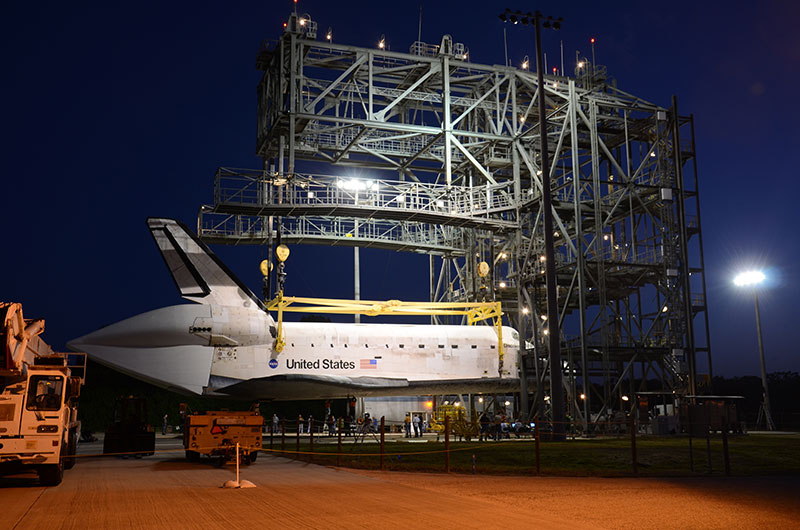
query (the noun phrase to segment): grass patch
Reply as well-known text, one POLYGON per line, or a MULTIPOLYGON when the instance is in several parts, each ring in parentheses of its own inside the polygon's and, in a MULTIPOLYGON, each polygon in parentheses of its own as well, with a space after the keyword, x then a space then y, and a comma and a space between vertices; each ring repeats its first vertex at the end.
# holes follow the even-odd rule
MULTIPOLYGON (((575 476, 633 476, 630 438, 596 438, 558 442, 541 442, 540 447, 540 467, 542 475, 575 476)), ((760 435, 729 436, 730 474, 740 476, 765 475, 800 475, 800 435, 760 435)), ((457 473, 472 473, 473 454, 477 474, 536 474, 535 445, 531 440, 519 441, 513 440, 497 442, 451 442, 450 471, 457 473)), ((690 455, 688 437, 664 437, 642 436, 637 438, 638 474, 642 476, 701 476, 709 473, 706 439, 693 439, 693 449, 690 455), (689 465, 693 458, 694 470, 689 465)), ((315 443, 313 456, 309 454, 309 443, 300 443, 300 454, 294 454, 295 443, 287 443, 285 456, 324 465, 338 465, 366 469, 380 468, 380 444, 372 443, 355 444, 349 440, 342 443, 342 453, 337 457, 337 445, 315 443)), ((388 470, 423 472, 443 472, 445 468, 444 442, 410 443, 398 441, 385 444, 384 467, 388 470)), ((711 474, 724 474, 723 444, 720 436, 711 437, 710 450, 711 474)), ((279 443, 273 447, 279 455, 279 443)))

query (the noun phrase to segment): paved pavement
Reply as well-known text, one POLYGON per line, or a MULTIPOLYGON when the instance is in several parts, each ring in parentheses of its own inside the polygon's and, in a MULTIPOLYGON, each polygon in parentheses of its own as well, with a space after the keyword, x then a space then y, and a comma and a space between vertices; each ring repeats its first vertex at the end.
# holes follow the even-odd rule
MULTIPOLYGON (((800 477, 766 478, 715 478, 667 479, 520 477, 499 477, 355 471, 317 466, 262 454, 254 465, 242 468, 242 478, 256 483, 256 489, 222 489, 219 485, 236 475, 233 466, 218 468, 202 463, 190 464, 184 460, 180 440, 159 437, 156 456, 139 459, 83 457, 56 488, 40 488, 33 474, 0 478, 0 528, 183 528, 202 529, 271 527, 286 528, 534 528, 800 528, 800 506, 797 495, 800 477)), ((81 445, 83 455, 100 451, 101 444, 81 445)))

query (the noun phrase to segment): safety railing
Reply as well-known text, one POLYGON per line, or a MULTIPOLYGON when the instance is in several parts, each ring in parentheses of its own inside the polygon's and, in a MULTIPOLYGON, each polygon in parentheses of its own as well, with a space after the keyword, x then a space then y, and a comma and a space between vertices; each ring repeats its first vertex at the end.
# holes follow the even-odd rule
MULTIPOLYGON (((281 221, 281 236, 284 241, 314 240, 318 242, 345 242, 349 240, 362 246, 375 246, 400 250, 414 250, 462 255, 464 250, 457 246, 463 235, 463 228, 406 221, 334 217, 302 216, 300 217, 284 217, 281 221)), ((213 212, 210 206, 200 212, 198 231, 201 238, 209 240, 234 240, 262 244, 267 241, 270 235, 264 217, 226 214, 213 212)), ((273 229, 273 238, 277 238, 277 232, 273 229)))
POLYGON ((506 217, 497 221, 510 221, 509 216, 514 217, 513 182, 470 187, 404 181, 374 180, 305 174, 285 175, 268 174, 262 171, 219 168, 215 178, 215 206, 225 205, 268 206, 302 206, 322 212, 338 207, 353 207, 371 211, 384 210, 408 213, 410 218, 415 214, 423 213, 470 218, 490 218, 502 214, 506 217))

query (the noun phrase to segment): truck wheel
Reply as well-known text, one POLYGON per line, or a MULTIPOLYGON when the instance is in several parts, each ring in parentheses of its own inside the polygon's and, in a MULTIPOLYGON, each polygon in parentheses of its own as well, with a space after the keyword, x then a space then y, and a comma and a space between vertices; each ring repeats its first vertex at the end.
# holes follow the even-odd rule
POLYGON ((199 460, 200 456, 198 452, 188 450, 184 453, 186 454, 186 459, 191 462, 195 462, 199 460))
POLYGON ((68 442, 66 447, 66 451, 64 459, 64 469, 70 469, 75 466, 76 460, 75 456, 77 444, 77 432, 73 430, 70 433, 68 437, 68 442))
POLYGON ((250 464, 254 463, 256 461, 258 453, 257 451, 252 451, 249 455, 249 461, 246 463, 250 464))
POLYGON ((225 464, 226 460, 225 456, 220 455, 215 459, 214 464, 216 467, 220 467, 221 468, 225 464))
POLYGON ((41 485, 46 486, 56 486, 61 483, 63 476, 63 467, 59 464, 50 464, 48 465, 43 465, 38 469, 38 473, 41 485))

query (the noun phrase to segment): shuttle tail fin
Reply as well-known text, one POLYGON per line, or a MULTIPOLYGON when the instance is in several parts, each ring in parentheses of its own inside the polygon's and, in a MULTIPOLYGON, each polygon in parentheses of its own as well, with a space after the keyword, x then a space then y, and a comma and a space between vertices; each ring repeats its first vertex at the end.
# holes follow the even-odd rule
POLYGON ((235 276, 209 248, 182 223, 173 219, 161 218, 147 218, 148 227, 181 294, 185 299, 202 304, 214 304, 243 307, 253 304, 265 311, 264 303, 235 276))

